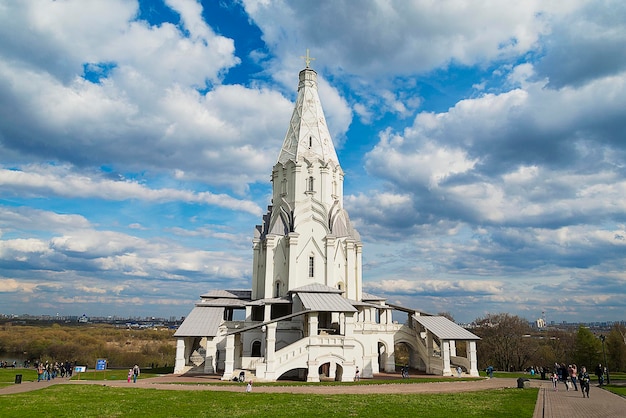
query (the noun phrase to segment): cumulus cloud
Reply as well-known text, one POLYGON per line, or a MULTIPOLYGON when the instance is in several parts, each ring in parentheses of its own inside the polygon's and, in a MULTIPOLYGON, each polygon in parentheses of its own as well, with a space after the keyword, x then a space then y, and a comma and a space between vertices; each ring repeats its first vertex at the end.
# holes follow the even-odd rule
POLYGON ((201 5, 191 1, 174 1, 167 3, 181 15, 181 27, 166 23, 154 27, 137 19, 137 4, 127 1, 119 2, 119 9, 96 2, 39 2, 11 6, 3 22, 5 42, 0 48, 0 82, 0 105, 7 117, 0 122, 0 149, 19 160, 25 156, 46 161, 53 159, 78 166, 115 164, 120 171, 150 168, 151 172, 177 170, 186 173, 186 178, 210 184, 227 184, 241 192, 245 191, 248 184, 264 179, 280 146, 292 105, 281 94, 261 87, 252 89, 241 86, 220 85, 222 74, 239 63, 232 40, 215 34, 201 18, 201 5), (27 43, 34 54, 26 55, 19 47, 27 43), (31 27, 32 31, 10 30, 16 24, 22 27, 31 27), (53 62, 64 62, 62 68, 54 67, 53 62))
POLYGON ((311 3, 249 0, 232 4, 168 0, 147 12, 145 4, 130 0, 57 2, 38 0, 0 5, 0 180, 0 288, 10 295, 11 306, 38 306, 41 310, 102 304, 146 312, 158 305, 182 314, 207 288, 250 288, 250 231, 262 211, 258 205, 271 204, 269 175, 288 125, 304 51, 310 47, 324 110, 346 177, 344 203, 364 242, 364 281, 367 291, 387 295, 391 301, 433 312, 457 310, 469 318, 503 309, 532 316, 557 292, 565 304, 558 307, 562 319, 624 314, 624 303, 616 296, 624 286, 625 128, 624 4, 616 0, 453 2, 362 1, 358 7, 348 0, 311 3), (206 23, 219 14, 219 26, 206 23))
POLYGON ((80 198, 97 198, 105 200, 116 200, 137 199, 157 202, 178 201, 213 205, 235 210, 242 210, 258 216, 262 211, 258 205, 251 201, 241 200, 222 194, 217 195, 210 192, 197 192, 190 190, 166 189, 152 189, 136 181, 122 179, 114 180, 103 178, 97 173, 93 173, 91 178, 84 172, 80 173, 74 172, 70 166, 55 166, 29 165, 20 170, 9 170, 0 168, 0 185, 4 187, 6 192, 13 190, 22 194, 27 193, 36 196, 44 196, 55 195, 63 197, 80 198))
POLYGON ((24 283, 14 279, 0 279, 0 293, 23 292, 29 294, 31 294, 37 290, 37 284, 29 283, 24 283))
POLYGON ((319 49, 324 51, 323 57, 318 57, 317 64, 343 69, 353 74, 406 74, 427 71, 455 61, 469 65, 513 55, 520 55, 534 48, 540 37, 549 32, 549 27, 543 17, 544 13, 557 14, 566 13, 578 6, 579 2, 570 2, 566 5, 537 1, 518 2, 508 1, 498 3, 467 1, 437 4, 437 8, 426 2, 409 2, 398 0, 384 3, 373 1, 361 2, 358 7, 348 1, 288 4, 276 1, 245 0, 244 4, 247 11, 263 31, 265 41, 280 51, 295 51, 304 40, 314 40, 319 49), (294 16, 306 16, 306 19, 294 19, 294 16), (286 33, 298 34, 287 38, 286 33))

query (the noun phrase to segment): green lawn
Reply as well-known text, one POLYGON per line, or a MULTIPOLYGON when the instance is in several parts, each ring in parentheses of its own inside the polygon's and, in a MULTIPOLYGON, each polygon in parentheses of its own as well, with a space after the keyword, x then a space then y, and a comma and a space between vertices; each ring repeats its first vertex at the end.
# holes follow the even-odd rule
POLYGON ((238 392, 182 391, 109 387, 92 385, 56 385, 36 391, 0 397, 0 416, 22 417, 43 416, 78 417, 113 417, 136 416, 165 417, 294 417, 348 417, 425 416, 434 418, 455 416, 472 417, 532 417, 537 396, 537 389, 509 389, 462 393, 437 394, 391 395, 372 394, 365 395, 266 394, 238 392))
MULTIPOLYGON (((530 379, 535 379, 540 380, 542 376, 538 373, 532 376, 530 373, 518 372, 513 372, 493 371, 493 378, 518 378, 520 377, 530 379)), ((489 374, 484 371, 479 371, 479 375, 482 377, 487 377, 489 374)))
POLYGON ((37 379, 37 374, 35 369, 11 368, 0 368, 0 387, 4 387, 8 385, 14 384, 16 375, 21 374, 22 376, 22 381, 32 381, 37 379))
POLYGON ((626 386, 608 385, 604 387, 605 389, 610 391, 623 397, 626 397, 626 386))

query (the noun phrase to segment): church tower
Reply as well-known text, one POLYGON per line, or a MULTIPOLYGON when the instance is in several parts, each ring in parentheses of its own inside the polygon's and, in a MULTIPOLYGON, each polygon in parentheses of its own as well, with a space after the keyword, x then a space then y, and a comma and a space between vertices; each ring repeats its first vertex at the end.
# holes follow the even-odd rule
POLYGON ((300 72, 296 103, 278 159, 272 170, 272 202, 263 218, 262 224, 256 226, 253 242, 252 300, 286 296, 289 291, 311 285, 321 285, 342 290, 344 297, 360 301, 362 297, 362 244, 359 234, 352 226, 347 213, 343 207, 343 185, 344 173, 340 165, 326 122, 317 89, 317 73, 309 67, 310 59, 307 54, 307 67, 300 72))

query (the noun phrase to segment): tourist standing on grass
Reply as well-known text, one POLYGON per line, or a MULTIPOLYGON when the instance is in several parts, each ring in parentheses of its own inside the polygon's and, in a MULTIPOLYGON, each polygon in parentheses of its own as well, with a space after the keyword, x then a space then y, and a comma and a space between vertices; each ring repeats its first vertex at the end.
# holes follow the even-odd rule
POLYGON ((582 366, 580 376, 579 374, 579 379, 581 387, 581 391, 583 395, 583 397, 585 397, 585 393, 587 398, 589 398, 590 382, 590 377, 587 371, 585 366, 582 366))
POLYGON ((137 379, 140 374, 140 369, 138 365, 137 364, 133 367, 132 372, 133 370, 133 383, 136 383, 137 379))

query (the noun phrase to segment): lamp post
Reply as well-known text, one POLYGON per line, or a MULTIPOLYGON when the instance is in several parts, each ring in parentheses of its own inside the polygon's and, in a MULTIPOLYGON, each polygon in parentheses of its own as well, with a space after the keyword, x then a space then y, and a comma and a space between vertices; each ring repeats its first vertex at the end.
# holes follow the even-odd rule
POLYGON ((607 362, 605 348, 605 341, 606 337, 604 335, 600 335, 599 337, 602 343, 602 347, 604 362, 604 364, 606 368, 606 378, 607 384, 610 384, 610 379, 609 368, 607 362))

